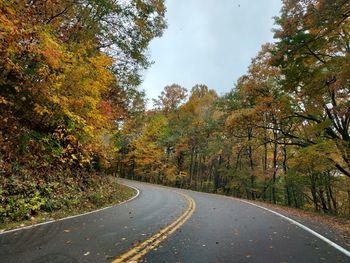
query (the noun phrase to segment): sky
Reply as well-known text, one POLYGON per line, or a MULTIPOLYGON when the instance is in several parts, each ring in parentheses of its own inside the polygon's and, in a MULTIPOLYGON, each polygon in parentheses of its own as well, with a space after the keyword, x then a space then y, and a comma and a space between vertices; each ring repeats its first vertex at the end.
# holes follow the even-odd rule
POLYGON ((149 55, 154 64, 144 72, 141 88, 145 90, 151 107, 151 98, 157 98, 165 86, 175 83, 180 85, 189 90, 196 84, 205 84, 211 89, 215 89, 220 96, 231 90, 239 77, 246 73, 252 58, 256 56, 264 43, 273 41, 274 16, 278 15, 281 8, 281 0, 166 0, 167 11, 166 16, 168 27, 164 32, 162 37, 152 40, 149 50, 149 55))

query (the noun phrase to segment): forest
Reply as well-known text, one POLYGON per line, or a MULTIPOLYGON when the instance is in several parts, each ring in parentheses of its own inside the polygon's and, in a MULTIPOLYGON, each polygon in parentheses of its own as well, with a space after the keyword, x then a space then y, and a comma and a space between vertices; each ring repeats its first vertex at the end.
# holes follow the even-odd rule
POLYGON ((154 107, 149 110, 145 93, 138 87, 142 81, 142 72, 152 64, 147 52, 150 41, 161 36, 167 25, 165 17, 166 8, 163 0, 131 0, 123 1, 99 0, 0 0, 0 222, 27 219, 41 211, 53 211, 69 206, 78 206, 84 199, 93 203, 105 202, 113 193, 108 174, 149 182, 267 202, 343 216, 350 216, 350 2, 346 0, 284 0, 280 15, 275 18, 274 42, 264 44, 257 56, 253 58, 246 74, 241 77, 227 94, 219 96, 213 88, 199 83, 188 90, 180 85, 170 83, 153 103, 154 107))
POLYGON ((0 222, 28 219, 42 211, 52 211, 67 207, 77 208, 86 202, 94 204, 106 203, 115 193, 115 183, 111 183, 106 176, 109 164, 113 162, 117 149, 113 142, 118 127, 117 125, 138 110, 145 94, 137 89, 141 79, 141 71, 147 68, 151 63, 147 55, 147 46, 152 39, 161 35, 166 26, 165 17, 165 7, 162 0, 139 0, 121 1, 99 0, 0 0, 0 222))
POLYGON ((350 137, 349 133, 350 113, 350 2, 345 0, 331 1, 324 0, 312 1, 286 0, 279 16, 275 18, 274 43, 266 43, 252 61, 246 74, 240 77, 232 91, 222 96, 203 84, 196 85, 189 91, 177 83, 166 86, 151 110, 145 110, 127 120, 118 134, 119 156, 114 170, 124 177, 214 193, 218 193, 305 209, 346 216, 350 215, 350 137))

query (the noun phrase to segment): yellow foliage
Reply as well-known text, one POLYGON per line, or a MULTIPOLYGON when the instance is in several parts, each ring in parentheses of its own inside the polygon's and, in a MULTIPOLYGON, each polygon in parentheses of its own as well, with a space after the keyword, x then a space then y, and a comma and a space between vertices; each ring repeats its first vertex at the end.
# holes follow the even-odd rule
POLYGON ((34 106, 34 113, 35 111, 38 115, 43 116, 45 114, 49 114, 50 112, 47 108, 47 107, 39 105, 40 104, 35 103, 34 106))
POLYGON ((8 102, 3 96, 0 96, 0 104, 6 104, 4 105, 8 104, 8 102))
POLYGON ((44 59, 48 65, 57 70, 60 66, 60 62, 62 57, 61 46, 53 39, 52 35, 47 32, 43 31, 45 32, 40 32, 39 37, 39 41, 41 42, 39 47, 39 53, 43 55, 44 59))

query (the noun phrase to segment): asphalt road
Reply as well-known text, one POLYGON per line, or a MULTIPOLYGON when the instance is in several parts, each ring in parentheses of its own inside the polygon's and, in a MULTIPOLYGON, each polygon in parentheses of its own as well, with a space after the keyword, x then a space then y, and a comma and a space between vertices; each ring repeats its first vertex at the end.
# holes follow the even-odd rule
MULTIPOLYGON (((299 262, 350 262, 350 258, 320 239, 276 215, 245 203, 219 196, 183 190, 178 190, 194 199, 196 209, 191 217, 173 233, 142 257, 142 262, 257 262, 299 262)), ((188 208, 188 200, 171 189, 152 185, 129 181, 124 182, 139 189, 140 193, 137 198, 129 202, 94 213, 18 231, 0 234, 0 263, 50 263, 105 262, 111 262, 137 245, 153 236, 185 213, 188 208)))

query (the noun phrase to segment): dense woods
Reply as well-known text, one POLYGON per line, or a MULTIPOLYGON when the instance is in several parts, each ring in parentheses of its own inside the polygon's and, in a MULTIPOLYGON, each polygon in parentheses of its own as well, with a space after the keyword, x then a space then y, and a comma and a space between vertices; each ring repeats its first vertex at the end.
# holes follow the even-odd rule
POLYGON ((86 199, 99 203, 101 188, 110 190, 109 186, 110 182, 102 175, 102 170, 107 169, 115 156, 114 134, 118 128, 117 124, 137 110, 144 95, 136 87, 141 82, 140 71, 151 65, 146 54, 149 41, 161 35, 166 25, 164 18, 165 8, 162 0, 139 0, 121 1, 99 0, 0 0, 0 223, 8 219, 19 220, 31 217, 41 210, 51 211, 65 206, 78 205, 86 199))
POLYGON ((275 42, 265 44, 257 56, 252 60, 247 73, 238 80, 232 91, 221 97, 205 85, 196 85, 189 91, 177 84, 168 85, 155 102, 152 110, 141 110, 125 121, 117 135, 118 149, 118 159, 113 169, 125 177, 176 186, 287 205, 291 207, 310 209, 326 213, 350 215, 350 137, 349 133, 350 113, 350 2, 346 0, 285 0, 279 17, 275 17, 276 25, 274 30, 275 42))

